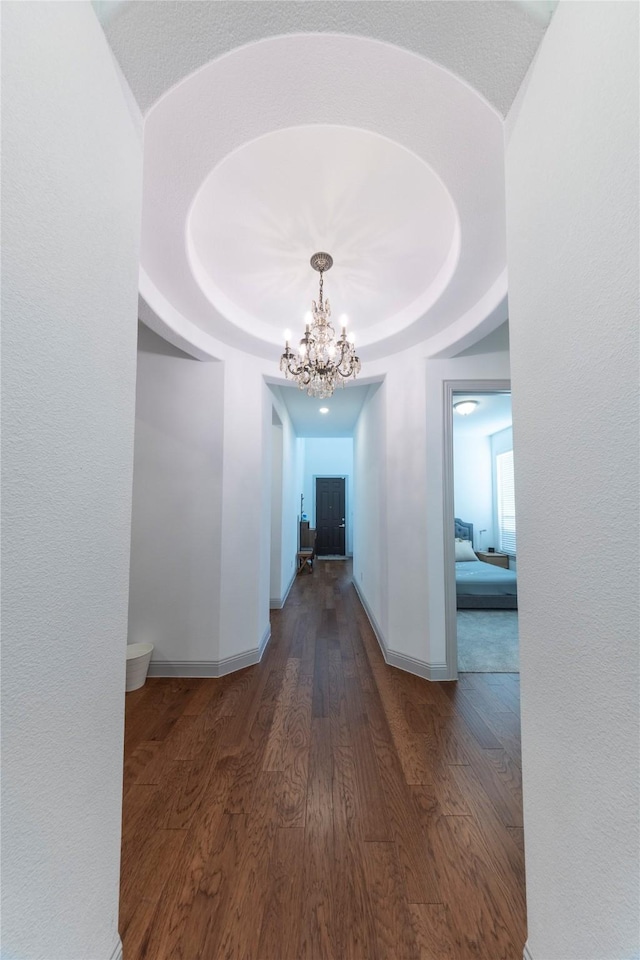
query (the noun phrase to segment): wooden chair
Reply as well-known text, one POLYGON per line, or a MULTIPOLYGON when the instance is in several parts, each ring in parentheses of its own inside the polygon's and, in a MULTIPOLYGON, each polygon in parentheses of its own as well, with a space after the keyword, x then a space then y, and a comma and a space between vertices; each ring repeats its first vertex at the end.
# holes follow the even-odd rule
POLYGON ((315 557, 315 553, 316 533, 315 529, 310 529, 308 521, 301 521, 299 529, 299 549, 297 554, 298 574, 304 570, 309 573, 313 573, 313 565, 315 557))

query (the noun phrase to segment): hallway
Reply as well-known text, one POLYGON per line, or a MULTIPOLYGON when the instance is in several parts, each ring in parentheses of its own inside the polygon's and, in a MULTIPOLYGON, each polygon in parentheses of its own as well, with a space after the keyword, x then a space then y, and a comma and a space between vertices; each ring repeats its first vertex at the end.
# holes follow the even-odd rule
POLYGON ((526 935, 517 677, 509 674, 466 675, 457 683, 431 683, 386 666, 350 579, 351 564, 318 561, 313 576, 298 576, 284 610, 272 612, 272 638, 261 664, 220 679, 153 679, 126 698, 123 844, 120 924, 125 960, 222 960, 301 960, 305 958, 424 960, 514 960, 521 957, 526 935))

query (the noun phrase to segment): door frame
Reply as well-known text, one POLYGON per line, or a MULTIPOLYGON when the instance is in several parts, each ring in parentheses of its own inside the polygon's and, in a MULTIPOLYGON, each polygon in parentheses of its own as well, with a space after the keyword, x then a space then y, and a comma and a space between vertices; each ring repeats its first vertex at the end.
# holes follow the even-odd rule
POLYGON ((488 380, 443 380, 443 521, 444 540, 443 545, 444 570, 445 634, 445 655, 448 675, 452 679, 458 679, 457 620, 455 577, 455 552, 454 539, 451 535, 455 513, 454 486, 453 427, 453 399, 455 393, 490 393, 511 392, 511 379, 492 379, 488 380))
POLYGON ((316 505, 317 490, 316 479, 340 479, 344 480, 345 496, 345 558, 353 555, 349 553, 348 546, 350 525, 349 522, 350 517, 349 506, 349 476, 344 474, 329 474, 324 472, 320 474, 313 474, 312 477, 314 496, 313 505, 313 512, 314 528, 317 528, 317 503, 316 505))

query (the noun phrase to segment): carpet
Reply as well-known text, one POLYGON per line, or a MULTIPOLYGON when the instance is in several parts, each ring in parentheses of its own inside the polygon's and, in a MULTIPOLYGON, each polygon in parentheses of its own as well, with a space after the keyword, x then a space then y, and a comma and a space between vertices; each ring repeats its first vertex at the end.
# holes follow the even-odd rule
POLYGON ((458 670, 462 672, 519 672, 518 625, 518 613, 513 610, 458 610, 457 615, 458 670))

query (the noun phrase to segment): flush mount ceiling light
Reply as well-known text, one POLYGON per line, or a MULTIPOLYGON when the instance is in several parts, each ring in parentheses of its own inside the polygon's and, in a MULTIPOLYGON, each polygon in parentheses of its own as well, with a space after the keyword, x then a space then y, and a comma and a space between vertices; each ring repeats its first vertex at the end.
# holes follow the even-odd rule
POLYGON ((465 416, 473 413, 476 409, 479 402, 475 400, 465 400, 453 404, 453 409, 459 414, 465 416))
POLYGON ((329 412, 329 408, 327 407, 322 407, 318 409, 321 414, 326 414, 329 412))
POLYGON ((360 359, 356 356, 352 334, 347 338, 344 319, 341 336, 336 340, 334 329, 330 321, 331 311, 329 301, 323 299, 323 274, 333 266, 333 259, 328 253, 318 252, 311 257, 311 266, 320 273, 318 302, 312 300, 312 311, 296 355, 289 346, 289 336, 285 335, 285 350, 281 357, 280 366, 286 377, 296 380, 300 389, 306 390, 309 396, 323 399, 331 396, 336 386, 344 386, 347 379, 355 379, 361 368, 360 359))

